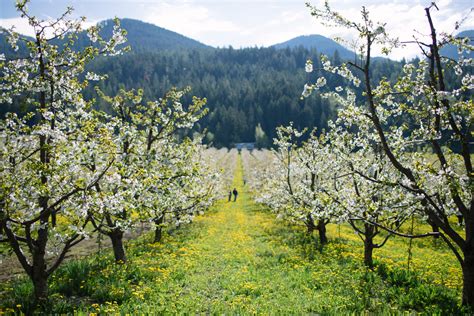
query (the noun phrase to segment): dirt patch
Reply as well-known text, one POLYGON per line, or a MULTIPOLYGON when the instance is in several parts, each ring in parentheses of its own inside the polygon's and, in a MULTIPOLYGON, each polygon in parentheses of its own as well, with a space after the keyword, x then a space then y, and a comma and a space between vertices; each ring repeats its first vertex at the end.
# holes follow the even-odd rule
MULTIPOLYGON (((68 261, 75 260, 99 253, 99 251, 108 251, 111 247, 111 240, 106 236, 102 235, 99 240, 98 235, 96 232, 89 239, 81 241, 79 244, 70 249, 63 263, 68 261)), ((15 279, 26 275, 17 258, 14 254, 9 255, 7 254, 0 254, 0 282, 15 279)), ((125 240, 129 240, 135 238, 148 230, 143 226, 135 232, 127 232, 124 236, 125 240)), ((50 259, 51 262, 56 258, 53 256, 50 259)))

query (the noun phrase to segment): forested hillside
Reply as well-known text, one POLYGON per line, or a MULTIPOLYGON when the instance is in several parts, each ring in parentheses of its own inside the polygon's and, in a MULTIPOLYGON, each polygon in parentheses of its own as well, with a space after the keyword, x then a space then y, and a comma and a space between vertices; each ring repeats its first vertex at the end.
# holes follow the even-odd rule
MULTIPOLYGON (((95 72, 109 74, 109 79, 100 85, 110 95, 120 87, 133 88, 144 87, 146 96, 151 99, 159 97, 172 86, 191 86, 195 95, 207 98, 210 112, 201 122, 200 128, 208 130, 206 141, 218 146, 228 146, 236 142, 251 142, 255 140, 255 129, 260 124, 269 140, 275 136, 275 127, 293 122, 299 127, 314 126, 320 129, 327 127, 327 119, 334 118, 335 108, 328 99, 322 100, 318 95, 301 101, 301 93, 308 78, 304 70, 305 61, 309 58, 315 60, 315 69, 320 68, 317 50, 308 50, 302 47, 292 49, 256 48, 239 49, 189 50, 170 52, 125 55, 114 59, 98 61, 91 67, 95 72)), ((376 69, 377 75, 389 77, 400 69, 401 64, 385 60, 378 62, 376 69)), ((342 81, 334 76, 328 79, 328 86, 333 87, 342 85, 342 81)), ((331 58, 333 63, 338 64, 342 61, 336 52, 331 58)))
MULTIPOLYGON (((296 127, 316 127, 320 130, 326 128, 328 119, 335 118, 335 105, 328 99, 323 100, 316 94, 307 99, 301 100, 302 88, 309 78, 304 68, 307 59, 311 59, 315 62, 314 69, 321 68, 319 57, 321 52, 329 55, 332 64, 338 65, 349 56, 350 52, 333 41, 321 36, 301 37, 267 48, 249 48, 239 49, 210 47, 176 33, 136 20, 125 19, 120 22, 127 31, 128 44, 133 50, 121 56, 99 59, 89 66, 89 70, 108 75, 108 79, 100 84, 100 88, 107 94, 112 95, 122 88, 143 88, 145 97, 149 99, 157 99, 173 86, 180 87, 191 86, 194 95, 206 97, 209 114, 194 128, 200 132, 206 131, 205 142, 218 147, 229 146, 237 142, 255 142, 256 127, 260 125, 265 134, 258 139, 259 145, 268 146, 275 135, 275 128, 293 121, 296 127)), ((384 77, 395 78, 404 63, 378 57, 374 62, 373 72, 376 79, 384 77)), ((19 99, 12 105, 1 105, 0 116, 9 111, 21 112, 25 111, 26 105, 19 99)), ((18 53, 6 48, 9 46, 2 39, 2 52, 4 47, 7 56, 20 56, 25 48, 22 42, 18 53)), ((343 85, 343 80, 336 76, 328 76, 327 81, 328 87, 332 88, 343 85)), ((112 32, 112 21, 103 21, 101 34, 105 36, 112 32)), ((88 38, 84 32, 79 37, 77 44, 81 47, 87 44, 88 38)), ((97 96, 92 87, 85 92, 88 99, 97 96)), ((99 102, 97 106, 106 109, 107 105, 99 102)))

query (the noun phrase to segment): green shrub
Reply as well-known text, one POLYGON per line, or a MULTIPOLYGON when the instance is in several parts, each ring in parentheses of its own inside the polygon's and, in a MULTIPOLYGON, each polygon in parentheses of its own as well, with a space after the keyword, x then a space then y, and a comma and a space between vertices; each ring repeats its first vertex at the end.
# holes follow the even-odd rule
POLYGON ((2 303, 2 305, 7 306, 15 310, 18 310, 26 314, 30 314, 34 311, 35 307, 34 300, 34 291, 32 282, 27 278, 23 278, 13 282, 11 286, 12 290, 10 295, 5 302, 2 303))
POLYGON ((60 293, 66 296, 85 296, 89 294, 88 289, 86 285, 86 281, 90 278, 90 274, 94 267, 90 260, 76 260, 67 263, 56 272, 51 281, 51 287, 54 292, 60 293))

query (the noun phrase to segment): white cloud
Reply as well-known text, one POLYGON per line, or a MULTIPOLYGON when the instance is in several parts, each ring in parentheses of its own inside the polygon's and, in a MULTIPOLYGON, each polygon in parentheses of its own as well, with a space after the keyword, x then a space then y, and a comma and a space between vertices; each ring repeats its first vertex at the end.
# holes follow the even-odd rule
MULTIPOLYGON (((354 38, 354 34, 340 28, 329 28, 322 25, 312 16, 304 4, 305 0, 135 0, 83 0, 51 0, 52 6, 33 2, 35 12, 41 16, 52 14, 55 7, 76 6, 76 14, 80 15, 93 16, 95 20, 107 19, 115 16, 139 19, 171 30, 213 46, 226 46, 231 45, 235 47, 256 46, 267 46, 287 40, 300 35, 319 34, 329 37, 337 36, 350 40, 354 38)), ((433 0, 372 0, 368 1, 352 0, 330 0, 331 5, 346 17, 359 20, 361 6, 365 2, 373 20, 386 22, 389 34, 404 40, 411 40, 415 30, 419 30, 418 36, 429 33, 424 8, 433 0)), ((454 23, 462 19, 473 5, 472 0, 436 0, 440 11, 432 11, 437 31, 453 32, 454 23)), ((18 18, 0 19, 0 26, 7 27, 14 25, 20 33, 32 35, 26 21, 18 18)), ((397 59, 404 57, 410 58, 418 54, 418 48, 413 45, 394 51, 390 57, 397 59)), ((474 29, 474 20, 471 15, 460 30, 474 29)), ((325 0, 313 0, 312 2, 320 7, 325 0)), ((8 0, 0 0, 2 4, 8 0)))
POLYGON ((28 20, 21 18, 17 17, 19 18, 0 19, 0 27, 7 29, 10 29, 13 25, 15 31, 21 34, 30 36, 34 36, 34 32, 30 25, 29 26, 28 20))
MULTIPOLYGON (((401 0, 389 2, 375 0, 370 2, 366 7, 374 21, 380 21, 386 23, 386 28, 390 36, 398 38, 402 41, 408 41, 413 40, 413 36, 423 40, 429 41, 429 36, 430 32, 424 8, 432 3, 429 1, 413 1, 401 0)), ((457 33, 459 30, 454 32, 454 25, 469 13, 469 9, 472 4, 471 0, 465 1, 440 0, 436 3, 440 11, 432 10, 432 15, 437 32, 457 33)), ((351 20, 360 21, 360 9, 363 2, 355 0, 344 0, 335 2, 334 9, 338 11, 343 15, 351 20)), ((389 57, 395 59, 408 58, 412 58, 420 54, 418 46, 413 44, 407 44, 406 46, 399 48, 393 50, 389 57)), ((354 34, 340 29, 325 29, 326 33, 321 35, 340 36, 347 40, 354 40, 354 34)), ((474 21, 471 15, 471 19, 467 19, 461 29, 474 29, 474 21)), ((375 47, 375 55, 380 55, 380 51, 381 47, 375 47)))
MULTIPOLYGON (((14 31, 21 34, 33 37, 35 36, 34 30, 29 23, 27 19, 18 17, 19 18, 0 19, 0 27, 7 29, 14 27, 14 31)), ((82 25, 83 28, 86 29, 96 24, 99 21, 85 21, 82 25)), ((54 19, 49 17, 48 21, 52 21, 54 19)))
POLYGON ((192 38, 200 40, 206 39, 205 44, 217 45, 222 44, 217 41, 213 41, 213 37, 218 33, 231 33, 239 31, 239 27, 234 22, 216 17, 209 8, 188 3, 190 1, 186 1, 176 4, 162 3, 148 8, 146 13, 141 19, 145 21, 171 30, 192 38))

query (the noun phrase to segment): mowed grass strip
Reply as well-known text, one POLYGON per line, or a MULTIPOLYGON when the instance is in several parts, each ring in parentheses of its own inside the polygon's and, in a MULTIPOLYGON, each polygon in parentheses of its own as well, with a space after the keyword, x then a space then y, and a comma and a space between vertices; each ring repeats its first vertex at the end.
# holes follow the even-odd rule
POLYGON ((235 173, 233 186, 238 190, 239 194, 236 202, 220 201, 208 215, 199 218, 187 229, 196 233, 194 237, 182 243, 175 258, 172 253, 164 254, 163 261, 167 260, 165 278, 161 280, 162 286, 155 288, 146 303, 151 302, 158 310, 172 312, 229 312, 262 313, 310 311, 316 297, 307 281, 311 280, 311 273, 305 269, 298 252, 282 241, 279 234, 286 229, 275 222, 274 216, 259 210, 243 183, 242 163, 239 158, 235 173))

